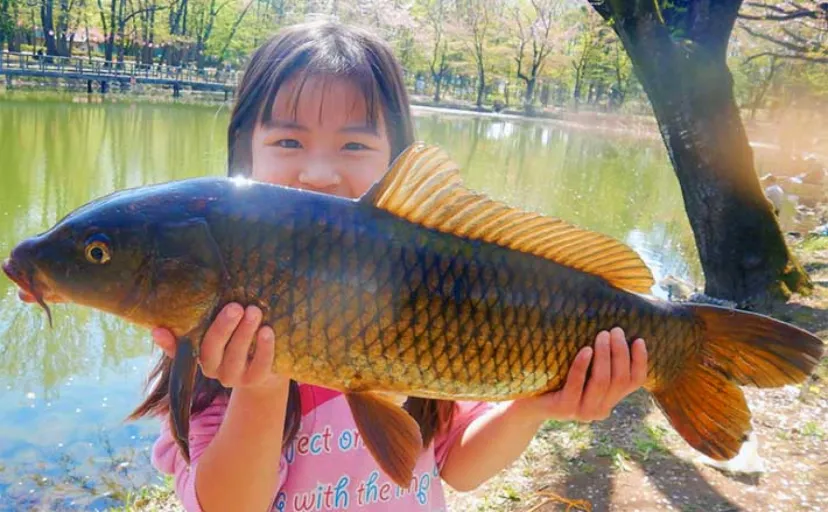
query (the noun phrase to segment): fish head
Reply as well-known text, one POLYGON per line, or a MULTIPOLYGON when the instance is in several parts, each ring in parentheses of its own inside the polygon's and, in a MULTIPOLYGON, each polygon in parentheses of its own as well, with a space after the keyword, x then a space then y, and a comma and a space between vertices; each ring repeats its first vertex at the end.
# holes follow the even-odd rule
POLYGON ((13 248, 9 257, 3 264, 3 271, 20 289, 20 295, 23 300, 38 302, 49 314, 48 303, 67 302, 81 304, 122 316, 129 316, 129 310, 135 305, 129 300, 142 283, 142 267, 145 257, 135 233, 126 226, 122 228, 104 224, 99 226, 69 217, 46 232, 26 239, 13 248))
POLYGON ((177 337, 190 332, 199 325, 217 300, 219 285, 224 273, 218 250, 203 217, 186 206, 188 200, 159 187, 119 192, 88 204, 72 212, 47 231, 24 240, 16 246, 2 266, 4 273, 20 287, 20 296, 24 301, 40 303, 52 321, 47 303, 64 302, 79 304, 110 313, 136 324, 149 327, 168 327, 177 337))

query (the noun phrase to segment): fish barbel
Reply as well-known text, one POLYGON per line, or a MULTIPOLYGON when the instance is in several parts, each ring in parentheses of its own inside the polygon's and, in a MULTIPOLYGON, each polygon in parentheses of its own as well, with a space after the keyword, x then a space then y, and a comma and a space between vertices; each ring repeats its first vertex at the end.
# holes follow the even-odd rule
POLYGON ((118 191, 75 210, 48 231, 19 243, 3 267, 11 279, 45 306, 44 298, 95 307, 145 327, 167 326, 179 339, 170 380, 170 421, 186 458, 192 387, 201 338, 219 310, 230 301, 258 305, 277 336, 273 370, 297 381, 343 391, 366 446, 383 470, 400 486, 407 486, 423 443, 417 423, 388 394, 455 400, 504 401, 560 390, 578 350, 592 344, 598 332, 620 325, 630 339, 645 338, 648 349, 647 388, 679 434, 694 448, 718 461, 735 457, 750 429, 750 413, 739 385, 775 387, 804 381, 823 355, 824 343, 806 331, 762 315, 699 304, 663 302, 647 296, 654 279, 635 251, 615 240, 556 219, 516 209, 464 188, 456 165, 438 148, 415 144, 403 153, 367 194, 355 200, 238 179, 200 178, 118 191))

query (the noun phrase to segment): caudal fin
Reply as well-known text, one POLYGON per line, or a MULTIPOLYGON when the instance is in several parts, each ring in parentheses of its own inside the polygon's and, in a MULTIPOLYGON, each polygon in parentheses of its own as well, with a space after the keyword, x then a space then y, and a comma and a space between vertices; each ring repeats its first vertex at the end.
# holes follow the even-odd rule
POLYGON ((751 428, 750 419, 751 415, 739 385, 749 385, 762 388, 779 387, 804 381, 817 365, 825 352, 825 344, 814 335, 792 325, 758 314, 706 305, 687 305, 704 324, 705 337, 698 361, 687 367, 667 388, 654 390, 654 397, 672 425, 691 446, 715 460, 727 460, 737 455, 751 428))

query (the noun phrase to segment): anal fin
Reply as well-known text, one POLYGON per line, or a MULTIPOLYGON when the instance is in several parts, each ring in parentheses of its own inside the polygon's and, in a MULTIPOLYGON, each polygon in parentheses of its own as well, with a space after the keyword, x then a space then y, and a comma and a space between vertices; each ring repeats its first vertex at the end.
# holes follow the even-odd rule
POLYGON ((345 395, 360 434, 367 448, 382 470, 401 488, 407 488, 410 484, 417 461, 423 449, 419 425, 408 413, 384 394, 368 392, 356 392, 345 395))

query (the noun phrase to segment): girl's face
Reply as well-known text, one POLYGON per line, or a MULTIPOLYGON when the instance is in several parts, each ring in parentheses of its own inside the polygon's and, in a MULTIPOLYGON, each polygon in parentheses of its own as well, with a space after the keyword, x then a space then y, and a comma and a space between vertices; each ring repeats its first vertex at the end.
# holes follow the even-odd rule
POLYGON ((252 178, 255 180, 352 198, 358 197, 365 193, 373 183, 383 176, 390 162, 391 146, 383 116, 378 114, 376 123, 371 123, 365 98, 359 88, 346 79, 313 77, 307 80, 296 98, 298 83, 291 79, 280 87, 274 102, 271 121, 255 125, 252 141, 252 178))

